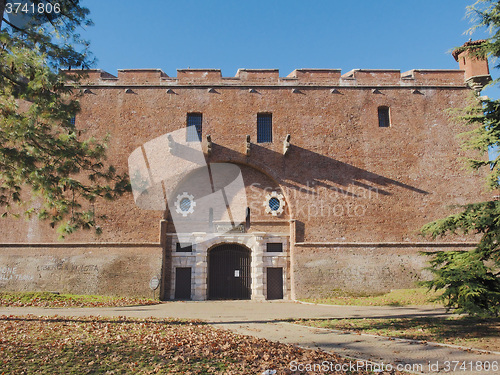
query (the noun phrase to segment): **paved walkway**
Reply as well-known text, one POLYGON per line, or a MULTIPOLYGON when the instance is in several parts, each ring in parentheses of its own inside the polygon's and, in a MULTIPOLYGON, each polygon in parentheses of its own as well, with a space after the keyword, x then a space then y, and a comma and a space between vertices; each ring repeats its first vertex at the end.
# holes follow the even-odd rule
POLYGON ((477 365, 486 361, 495 362, 500 366, 500 353, 486 353, 479 351, 469 351, 454 347, 419 343, 409 340, 390 339, 371 335, 362 335, 300 326, 287 322, 286 319, 311 318, 367 318, 437 316, 446 315, 443 309, 431 307, 376 307, 354 306, 323 306, 303 304, 292 302, 211 301, 207 302, 170 302, 159 305, 115 308, 83 308, 61 309, 29 308, 0 308, 0 315, 19 315, 32 314, 40 316, 47 315, 74 316, 96 315, 103 316, 123 316, 143 318, 147 317, 201 319, 219 327, 231 330, 235 332, 298 345, 310 348, 320 348, 326 351, 332 351, 343 356, 386 364, 399 365, 412 372, 428 374, 459 374, 463 375, 496 374, 500 371, 478 371, 477 365), (452 371, 446 371, 447 360, 451 370, 456 366, 452 361, 466 362, 466 368, 461 370, 458 366, 452 371), (437 363, 440 372, 433 370, 437 363))

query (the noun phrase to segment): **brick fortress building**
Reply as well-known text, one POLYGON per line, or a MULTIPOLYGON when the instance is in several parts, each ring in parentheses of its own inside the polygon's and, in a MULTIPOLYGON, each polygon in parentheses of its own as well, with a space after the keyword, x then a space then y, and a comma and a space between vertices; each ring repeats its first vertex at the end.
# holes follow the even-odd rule
POLYGON ((161 299, 266 299, 320 297, 339 289, 354 292, 381 292, 396 288, 413 287, 415 282, 430 276, 423 270, 427 261, 418 252, 472 247, 474 238, 455 237, 433 242, 419 236, 418 231, 426 222, 449 215, 451 206, 487 198, 482 175, 464 170, 463 155, 457 135, 465 129, 453 120, 447 109, 464 107, 473 90, 479 91, 489 79, 488 63, 458 50, 454 55, 460 65, 460 70, 353 70, 344 74, 334 69, 299 69, 282 78, 277 70, 239 69, 235 77, 222 77, 219 69, 180 69, 174 78, 157 69, 119 70, 117 77, 100 70, 89 71, 75 125, 88 135, 111 135, 107 159, 125 173, 130 155, 138 149, 148 157, 144 144, 182 128, 201 142, 201 152, 210 167, 222 163, 237 166, 244 183, 241 193, 246 195, 244 221, 236 222, 230 217, 208 211, 209 229, 186 225, 180 233, 174 221, 183 222, 195 210, 205 183, 196 170, 183 177, 170 191, 176 205, 154 210, 141 209, 130 194, 116 201, 96 204, 95 210, 108 217, 100 223, 104 233, 98 237, 89 232, 80 232, 61 242, 45 222, 3 219, 0 229, 0 288, 4 290, 43 290, 90 294, 151 295, 149 284, 152 277, 159 277, 161 299))

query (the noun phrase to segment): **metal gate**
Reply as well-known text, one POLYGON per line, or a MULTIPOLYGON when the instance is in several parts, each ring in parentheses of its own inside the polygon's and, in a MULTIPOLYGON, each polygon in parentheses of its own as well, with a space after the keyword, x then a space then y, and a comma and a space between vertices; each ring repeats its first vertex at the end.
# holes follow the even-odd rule
POLYGON ((175 282, 175 299, 186 300, 191 300, 191 267, 176 267, 175 282))
POLYGON ((267 270, 267 300, 278 299, 283 299, 283 268, 276 268, 269 267, 267 270))
POLYGON ((209 251, 208 262, 208 299, 250 299, 251 294, 250 257, 250 251, 244 247, 236 244, 223 244, 215 247, 209 251))

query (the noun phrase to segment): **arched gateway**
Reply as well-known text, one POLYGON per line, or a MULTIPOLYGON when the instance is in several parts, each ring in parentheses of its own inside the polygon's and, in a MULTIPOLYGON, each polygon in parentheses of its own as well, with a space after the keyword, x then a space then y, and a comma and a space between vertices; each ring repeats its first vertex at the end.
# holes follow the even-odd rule
POLYGON ((289 214, 290 210, 277 182, 263 173, 247 165, 229 165, 225 163, 212 163, 209 168, 199 168, 186 175, 171 192, 172 209, 165 213, 165 222, 162 236, 165 240, 164 273, 164 299, 219 300, 246 299, 258 300, 291 298, 290 236, 292 223, 289 214))
POLYGON ((236 244, 222 244, 216 246, 209 250, 208 255, 208 299, 250 299, 251 295, 251 261, 250 250, 243 246, 236 244))

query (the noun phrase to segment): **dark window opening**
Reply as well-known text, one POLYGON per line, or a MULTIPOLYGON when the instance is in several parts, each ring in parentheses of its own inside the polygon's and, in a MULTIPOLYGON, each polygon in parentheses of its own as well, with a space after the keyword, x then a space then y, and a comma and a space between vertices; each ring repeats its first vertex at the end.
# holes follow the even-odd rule
POLYGON ((180 203, 180 207, 181 211, 188 212, 191 207, 192 203, 190 199, 188 198, 183 198, 180 203))
POLYGON ((272 114, 266 113, 257 114, 257 143, 261 143, 272 142, 272 114))
POLYGON ((281 243, 267 243, 267 247, 266 251, 269 252, 282 252, 283 250, 283 244, 281 243))
POLYGON ((186 243, 177 243, 176 246, 176 252, 192 252, 192 244, 186 243))
POLYGON ((385 106, 383 106, 378 108, 378 115, 379 123, 379 127, 390 127, 390 120, 389 107, 385 106))
POLYGON ((269 201, 269 206, 272 211, 277 211, 280 207, 280 200, 278 198, 274 197, 272 197, 269 201))
POLYGON ((197 141, 201 141, 202 135, 202 113, 187 113, 186 142, 197 141))
POLYGON ((247 207, 246 210, 246 217, 245 222, 247 230, 250 226, 250 207, 247 207))

